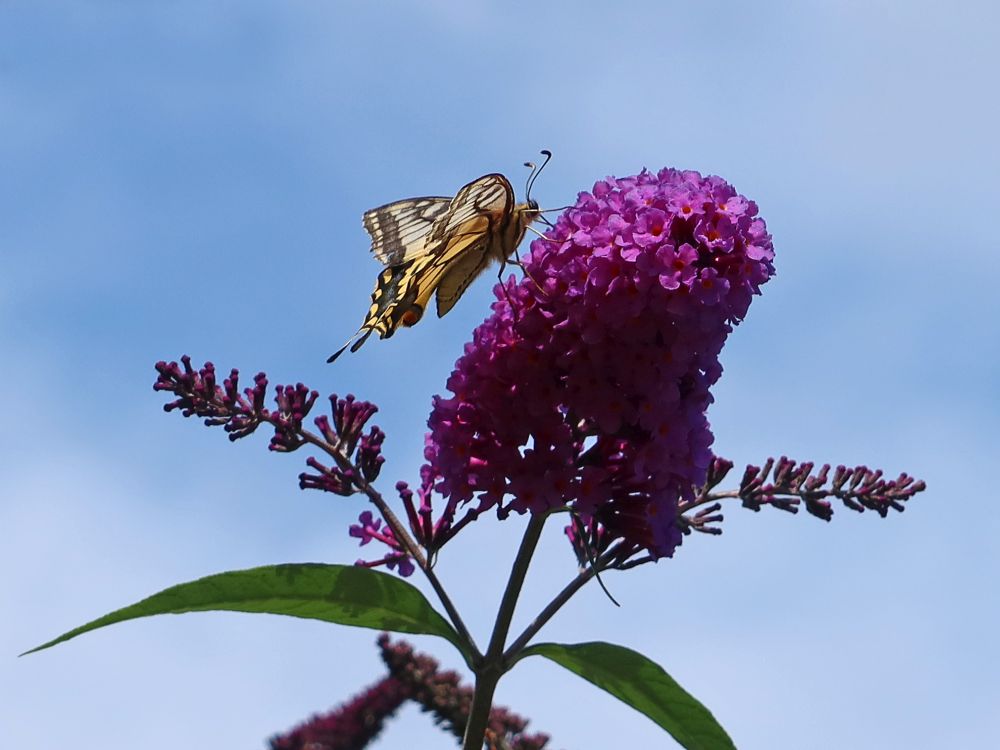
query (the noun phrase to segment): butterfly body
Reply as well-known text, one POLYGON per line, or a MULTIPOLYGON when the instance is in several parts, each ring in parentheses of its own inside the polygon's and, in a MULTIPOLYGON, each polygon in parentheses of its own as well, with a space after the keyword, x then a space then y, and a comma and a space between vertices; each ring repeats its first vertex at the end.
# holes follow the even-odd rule
POLYGON ((438 318, 449 312, 471 283, 493 262, 501 263, 501 270, 522 240, 529 226, 539 215, 538 205, 532 200, 517 204, 509 181, 502 174, 488 174, 463 186, 453 198, 427 197, 399 201, 369 210, 363 215, 363 224, 372 241, 371 252, 385 267, 377 279, 369 310, 358 332, 327 361, 332 362, 349 347, 354 353, 374 331, 383 339, 391 336, 400 327, 411 327, 421 319, 431 297, 435 295, 438 318))

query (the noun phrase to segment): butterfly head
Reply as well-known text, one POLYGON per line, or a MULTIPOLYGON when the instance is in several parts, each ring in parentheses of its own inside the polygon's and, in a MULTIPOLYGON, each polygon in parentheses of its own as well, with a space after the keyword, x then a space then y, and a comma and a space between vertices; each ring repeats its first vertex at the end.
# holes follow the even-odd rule
POLYGON ((520 204, 517 208, 518 217, 522 225, 526 227, 538 219, 540 214, 539 204, 533 199, 529 199, 524 203, 520 204))

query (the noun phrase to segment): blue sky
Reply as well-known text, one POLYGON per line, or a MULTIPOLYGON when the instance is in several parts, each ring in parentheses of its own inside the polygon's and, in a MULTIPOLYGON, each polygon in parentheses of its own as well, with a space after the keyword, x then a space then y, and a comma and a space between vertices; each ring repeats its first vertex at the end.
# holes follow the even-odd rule
MULTIPOLYGON (((999 199, 997 6, 983 2, 761 2, 752 4, 437 2, 425 3, 4 3, 0 8, 0 378, 6 398, 0 434, 0 593, 0 738, 7 747, 262 747, 266 737, 348 697, 382 674, 372 633, 282 618, 206 613, 123 624, 24 660, 14 655, 82 622, 175 583, 218 571, 286 561, 352 562, 360 554, 345 531, 364 505, 296 489, 303 456, 269 456, 264 435, 233 445, 222 434, 162 412, 151 364, 182 355, 375 401, 388 436, 384 486, 416 477, 428 407, 490 300, 489 282, 475 284, 454 311, 326 366, 325 359, 360 323, 377 269, 358 218, 370 206, 413 195, 446 194, 484 172, 505 171, 520 187, 524 162, 549 147, 556 155, 534 190, 543 205, 562 206, 601 177, 672 165, 721 175, 758 203, 774 237, 778 273, 729 342, 711 416, 718 451, 741 464, 779 455, 916 473, 930 484, 903 515, 886 519, 839 510, 833 521, 729 509, 723 537, 690 539, 673 560, 607 579, 622 609, 587 589, 542 632, 544 640, 621 642, 654 658, 711 708, 741 748, 931 748, 996 745, 999 522, 988 472, 997 465, 998 249, 992 225, 999 199)), ((549 663, 527 661, 502 682, 498 698, 553 736, 552 748, 671 747, 655 725, 549 663)), ((483 641, 520 525, 483 520, 448 547, 438 571, 483 641)), ((545 536, 518 615, 523 624, 574 573, 572 557, 554 525, 545 536)), ((406 710, 376 747, 439 747, 444 740, 415 710, 406 710)), ((414 639, 452 668, 459 662, 444 644, 414 639)))

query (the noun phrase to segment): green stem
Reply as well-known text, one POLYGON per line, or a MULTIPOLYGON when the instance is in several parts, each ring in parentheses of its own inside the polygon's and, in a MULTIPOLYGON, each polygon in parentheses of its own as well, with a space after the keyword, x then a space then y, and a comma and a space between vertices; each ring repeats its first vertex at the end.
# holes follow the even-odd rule
POLYGON ((501 674, 499 672, 494 674, 486 675, 477 674, 474 695, 466 727, 462 746, 463 750, 482 750, 495 690, 501 674))
POLYGON ((546 518, 544 514, 532 514, 513 564, 498 612, 497 618, 486 653, 475 669, 476 683, 463 743, 463 750, 481 750, 497 684, 500 678, 509 667, 504 661, 504 646, 530 561, 538 543, 546 518))

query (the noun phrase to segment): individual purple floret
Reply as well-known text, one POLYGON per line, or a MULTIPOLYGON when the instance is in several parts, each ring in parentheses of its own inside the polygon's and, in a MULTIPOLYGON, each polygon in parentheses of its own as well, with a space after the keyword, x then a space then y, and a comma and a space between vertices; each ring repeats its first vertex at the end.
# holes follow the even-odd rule
POLYGON ((451 397, 435 397, 425 455, 433 472, 441 477, 438 487, 453 505, 471 503, 478 513, 494 507, 502 518, 511 511, 538 513, 570 504, 583 525, 599 523, 607 540, 619 540, 623 556, 647 549, 654 557, 669 556, 681 539, 676 510, 706 479, 713 439, 705 413, 712 400, 709 389, 723 371, 717 357, 732 327, 744 317, 753 296, 773 274, 771 238, 754 205, 720 178, 669 169, 598 182, 591 193, 583 193, 544 239, 534 240, 522 281, 497 288, 493 313, 474 333, 447 384, 451 397))
POLYGON ((381 558, 373 561, 358 560, 355 564, 364 567, 376 567, 385 566, 392 570, 397 570, 402 577, 409 577, 415 571, 415 567, 410 556, 406 552, 391 528, 388 524, 383 525, 383 520, 375 518, 372 512, 366 510, 359 515, 359 523, 349 526, 349 535, 360 540, 358 546, 364 546, 375 540, 389 547, 390 551, 381 558))

